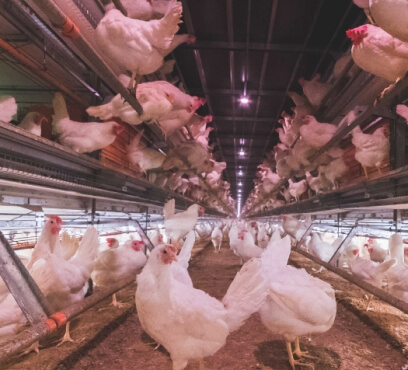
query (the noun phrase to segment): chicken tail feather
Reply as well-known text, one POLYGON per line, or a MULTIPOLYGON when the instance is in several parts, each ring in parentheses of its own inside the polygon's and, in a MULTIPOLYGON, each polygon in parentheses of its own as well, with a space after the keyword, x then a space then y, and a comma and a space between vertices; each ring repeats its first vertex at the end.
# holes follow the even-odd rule
POLYGON ((228 313, 226 321, 229 328, 230 332, 237 330, 253 313, 257 312, 263 303, 267 296, 267 285, 262 273, 262 261, 258 258, 253 258, 245 263, 237 274, 229 287, 227 292, 222 301, 228 313))

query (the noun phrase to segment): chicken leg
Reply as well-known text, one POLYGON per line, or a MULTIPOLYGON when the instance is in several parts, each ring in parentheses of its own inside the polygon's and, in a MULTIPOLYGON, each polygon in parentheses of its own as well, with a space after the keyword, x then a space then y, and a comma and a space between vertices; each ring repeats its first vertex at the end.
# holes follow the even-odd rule
POLYGON ((116 297, 116 293, 115 292, 112 296, 112 301, 111 305, 112 305, 119 308, 128 307, 129 305, 125 303, 118 302, 116 297))
POLYGON ((57 347, 58 347, 64 343, 67 342, 74 342, 70 335, 70 323, 69 320, 66 324, 66 328, 65 333, 62 339, 57 345, 57 347))
POLYGON ((370 296, 368 298, 367 304, 365 308, 365 312, 366 311, 372 310, 373 309, 369 307, 371 301, 373 297, 373 296, 371 293, 370 296))
POLYGON ((366 179, 368 179, 368 175, 366 167, 362 165, 366 179))
POLYGON ((296 337, 295 342, 295 349, 294 353, 298 358, 302 358, 303 357, 313 359, 317 359, 317 357, 309 355, 307 351, 301 351, 300 346, 299 337, 296 337))
POLYGON ((308 367, 314 370, 314 365, 300 361, 294 359, 291 344, 291 342, 287 341, 286 342, 286 347, 287 349, 289 362, 292 368, 292 370, 295 370, 295 367, 296 365, 304 367, 308 367))

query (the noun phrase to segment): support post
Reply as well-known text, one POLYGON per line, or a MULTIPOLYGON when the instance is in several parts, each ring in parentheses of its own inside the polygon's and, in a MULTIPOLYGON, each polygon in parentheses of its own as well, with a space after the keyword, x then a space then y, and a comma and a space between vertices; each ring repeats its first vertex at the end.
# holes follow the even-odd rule
POLYGON ((36 324, 47 319, 48 316, 52 314, 53 310, 47 300, 18 257, 2 233, 0 231, 0 275, 3 280, 27 319, 32 324, 36 324))

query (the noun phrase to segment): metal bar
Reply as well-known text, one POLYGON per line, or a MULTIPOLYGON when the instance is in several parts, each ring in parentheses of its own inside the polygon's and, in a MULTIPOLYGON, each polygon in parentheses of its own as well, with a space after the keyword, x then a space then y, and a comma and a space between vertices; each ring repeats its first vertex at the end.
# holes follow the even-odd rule
MULTIPOLYGON (((45 320, 27 329, 18 335, 11 341, 7 343, 0 348, 0 362, 3 362, 26 348, 37 341, 46 337, 51 331, 45 320)), ((93 294, 81 301, 62 310, 68 321, 76 317, 85 311, 94 306, 113 294, 135 281, 135 277, 133 277, 127 281, 116 284, 109 290, 102 290, 93 294)))
POLYGON ((0 231, 0 275, 19 306, 29 322, 33 324, 46 320, 47 318, 53 311, 51 307, 39 288, 30 275, 2 233, 0 231))
MULTIPOLYGON (((333 254, 332 256, 327 263, 330 264, 336 255, 341 249, 343 245, 348 245, 351 240, 357 232, 357 230, 355 226, 353 226, 347 235, 333 254)), ((335 261, 334 265, 336 265, 338 261, 338 257, 335 261)))
POLYGON ((149 251, 153 250, 154 246, 151 241, 146 232, 147 232, 147 228, 146 227, 146 231, 142 228, 139 222, 140 221, 134 220, 130 223, 132 224, 134 221, 135 225, 134 225, 136 228, 138 233, 142 239, 145 244, 145 245, 149 250, 149 251))
MULTIPOLYGON (((140 116, 144 111, 134 95, 130 94, 128 90, 124 87, 115 74, 108 65, 106 65, 101 56, 96 51, 80 33, 77 28, 77 34, 71 39, 74 44, 87 59, 95 73, 109 86, 115 91, 121 94, 124 99, 137 111, 140 116)), ((55 26, 63 30, 67 23, 72 22, 59 8, 52 0, 35 0, 36 5, 41 9, 55 26)), ((73 23, 71 27, 75 28, 76 27, 73 23)))
MULTIPOLYGON (((179 47, 182 48, 186 48, 195 50, 216 49, 220 49, 230 51, 245 51, 248 47, 248 51, 274 52, 289 53, 314 53, 321 54, 326 50, 322 48, 305 47, 304 45, 294 44, 273 44, 257 43, 251 42, 247 44, 246 42, 233 42, 211 41, 197 41, 193 44, 189 45, 184 44, 179 47)), ((342 51, 337 49, 332 49, 328 52, 333 55, 338 56, 342 54, 342 51)), ((183 2, 183 12, 185 16, 185 8, 183 2)))
POLYGON ((343 270, 323 261, 300 249, 293 250, 294 251, 323 266, 327 269, 333 272, 352 283, 366 291, 374 295, 382 300, 387 303, 397 308, 403 312, 408 314, 408 303, 401 300, 392 295, 387 293, 381 289, 374 286, 351 274, 343 270))

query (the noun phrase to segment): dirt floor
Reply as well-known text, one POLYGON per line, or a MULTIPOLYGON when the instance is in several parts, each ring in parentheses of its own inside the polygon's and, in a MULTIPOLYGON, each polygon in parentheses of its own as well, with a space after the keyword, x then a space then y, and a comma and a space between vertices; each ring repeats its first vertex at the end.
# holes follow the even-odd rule
MULTIPOLYGON (((129 286, 117 294, 120 301, 129 303, 131 307, 118 309, 109 305, 109 299, 89 310, 72 323, 72 337, 77 341, 57 347, 52 343, 62 337, 63 331, 45 342, 39 354, 32 353, 23 357, 16 359, 0 368, 17 370, 28 369, 116 369, 171 370, 171 363, 168 353, 162 348, 155 350, 152 341, 143 331, 139 323, 134 304, 135 286, 129 286)), ((404 345, 408 337, 408 316, 376 299, 372 302, 373 311, 363 311, 366 301, 362 290, 331 272, 325 271, 317 276, 331 283, 335 289, 338 300, 338 310, 335 322, 331 330, 323 334, 301 338, 301 346, 319 359, 312 361, 316 370, 337 369, 351 370, 358 369, 384 370, 389 369, 408 369, 408 360, 404 352, 404 345)), ((230 335, 225 346, 213 356, 205 360, 206 370, 234 370, 265 369, 281 370, 290 369, 287 359, 285 344, 282 338, 271 333, 263 326, 258 315, 254 315, 237 331, 230 335)), ((222 298, 234 276, 240 267, 239 259, 224 245, 220 253, 215 253, 212 247, 206 242, 198 242, 189 269, 195 286, 218 298, 222 298)), ((310 272, 318 266, 304 257, 292 252, 291 263, 298 267, 304 267, 310 272)), ((197 369, 199 363, 192 362, 188 365, 187 370, 197 369)))

